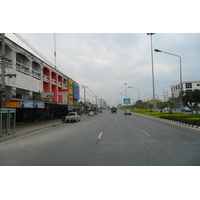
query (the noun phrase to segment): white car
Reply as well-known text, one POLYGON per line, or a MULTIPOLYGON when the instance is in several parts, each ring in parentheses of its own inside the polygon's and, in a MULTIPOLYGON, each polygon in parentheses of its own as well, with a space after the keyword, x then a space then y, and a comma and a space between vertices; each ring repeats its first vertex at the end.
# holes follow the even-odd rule
POLYGON ((124 115, 131 115, 132 114, 130 110, 128 110, 128 109, 124 111, 124 115))
POLYGON ((88 116, 94 116, 94 112, 92 111, 91 110, 88 114, 88 116))

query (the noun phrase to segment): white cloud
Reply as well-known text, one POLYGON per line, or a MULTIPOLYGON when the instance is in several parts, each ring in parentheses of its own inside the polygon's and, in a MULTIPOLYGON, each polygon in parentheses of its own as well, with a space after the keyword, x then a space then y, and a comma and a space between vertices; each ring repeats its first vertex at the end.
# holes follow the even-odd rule
MULTIPOLYGON (((57 60, 57 66, 63 73, 72 78, 79 83, 87 86, 91 89, 93 93, 106 100, 111 106, 116 104, 121 93, 125 92, 124 82, 133 87, 139 88, 140 92, 140 97, 143 101, 145 95, 152 92, 152 75, 151 48, 150 37, 146 33, 136 34, 90 34, 66 34, 57 34, 56 40, 57 60)), ((153 47, 161 50, 180 55, 182 59, 182 63, 183 81, 192 81, 199 80, 200 46, 200 34, 158 34, 153 35, 153 47)), ((153 52, 154 60, 155 90, 161 99, 162 98, 163 88, 169 85, 178 83, 180 75, 179 58, 162 53, 153 52)), ((54 64, 54 56, 53 58, 54 47, 53 34, 20 34, 26 39, 41 53, 54 64)), ((137 90, 127 89, 127 93, 133 99, 137 99, 137 90)), ((169 91, 169 88, 165 88, 169 91)))

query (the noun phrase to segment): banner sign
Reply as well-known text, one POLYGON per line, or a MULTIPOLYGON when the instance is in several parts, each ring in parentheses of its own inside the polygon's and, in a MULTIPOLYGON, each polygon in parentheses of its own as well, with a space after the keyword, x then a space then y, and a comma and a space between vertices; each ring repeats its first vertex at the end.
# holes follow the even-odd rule
POLYGON ((41 92, 41 98, 44 99, 53 99, 54 97, 54 92, 41 92))
POLYGON ((68 94, 68 90, 58 90, 58 95, 67 95, 68 94))
POLYGON ((20 101, 16 100, 6 100, 4 103, 4 107, 7 108, 19 108, 20 106, 20 101))
POLYGON ((4 104, 4 107, 7 108, 45 108, 44 102, 28 101, 11 100, 6 100, 4 104))

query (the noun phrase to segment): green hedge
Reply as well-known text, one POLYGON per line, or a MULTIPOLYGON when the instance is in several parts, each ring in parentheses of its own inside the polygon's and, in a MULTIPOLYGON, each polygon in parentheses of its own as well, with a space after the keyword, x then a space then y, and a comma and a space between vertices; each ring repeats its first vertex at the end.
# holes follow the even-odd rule
POLYGON ((160 116, 160 118, 167 119, 175 121, 177 121, 189 124, 196 125, 200 126, 200 117, 198 116, 193 116, 190 114, 189 116, 185 116, 185 115, 181 117, 181 116, 174 115, 170 115, 160 116))

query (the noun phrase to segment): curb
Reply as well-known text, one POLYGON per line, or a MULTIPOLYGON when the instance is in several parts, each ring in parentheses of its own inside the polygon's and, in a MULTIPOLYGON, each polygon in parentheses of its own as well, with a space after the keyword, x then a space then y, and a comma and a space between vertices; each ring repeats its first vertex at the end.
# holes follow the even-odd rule
POLYGON ((6 135, 2 137, 0 137, 0 143, 2 143, 9 140, 19 137, 27 135, 31 133, 46 129, 62 124, 64 123, 62 122, 57 124, 56 124, 42 127, 38 128, 28 131, 21 133, 16 133, 18 134, 14 133, 9 135, 6 135))
POLYGON ((200 132, 200 126, 192 125, 193 124, 188 124, 176 121, 166 119, 158 118, 153 117, 140 114, 136 113, 133 113, 132 111, 132 113, 137 115, 146 117, 151 118, 153 119, 162 121, 172 123, 177 125, 181 125, 188 128, 192 128, 196 130, 199 130, 200 132))
MULTIPOLYGON (((34 130, 34 128, 31 130, 30 131, 28 130, 24 132, 20 133, 13 133, 9 135, 5 135, 1 137, 0 138, 0 143, 2 143, 9 140, 22 136, 27 135, 31 133, 35 132, 49 128, 57 126, 63 124, 64 124, 66 123, 61 121, 63 120, 58 121, 60 122, 55 122, 54 124, 52 120, 52 124, 49 124, 45 126, 41 127, 38 128, 36 123, 35 125, 36 125, 34 130)), ((88 116, 86 115, 82 115, 81 118, 82 119, 88 116)), ((23 124, 19 124, 19 126, 23 126, 23 124)))

